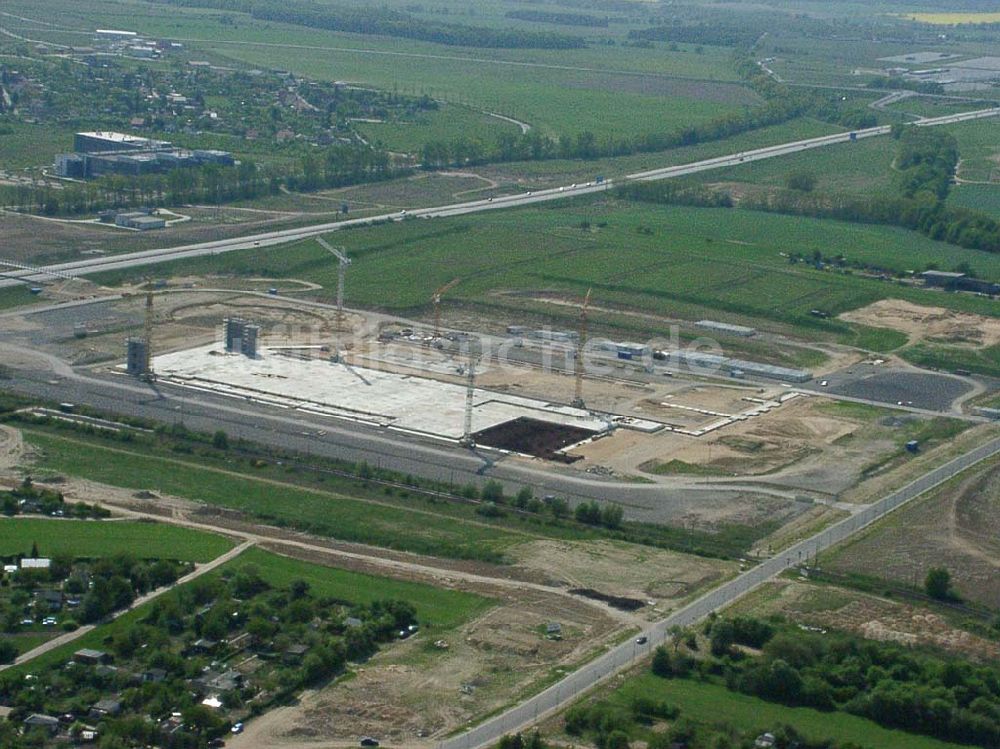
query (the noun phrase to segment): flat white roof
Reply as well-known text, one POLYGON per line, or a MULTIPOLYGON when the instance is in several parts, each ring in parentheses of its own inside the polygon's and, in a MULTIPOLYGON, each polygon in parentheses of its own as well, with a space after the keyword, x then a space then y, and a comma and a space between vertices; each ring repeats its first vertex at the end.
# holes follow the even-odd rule
POLYGON ((76 133, 80 136, 99 139, 113 142, 134 143, 144 143, 149 142, 149 139, 139 136, 132 135, 124 133, 109 131, 92 131, 76 133))
MULTIPOLYGON (((222 353, 218 344, 210 345, 154 357, 154 367, 159 380, 299 411, 377 425, 396 430, 458 440, 463 436, 466 389, 463 385, 354 365, 332 362, 327 358, 303 360, 278 353, 280 347, 261 349, 256 360, 237 354, 222 353)), ((473 401, 473 433, 522 417, 579 427, 597 432, 606 430, 607 422, 583 409, 476 388, 473 401)))

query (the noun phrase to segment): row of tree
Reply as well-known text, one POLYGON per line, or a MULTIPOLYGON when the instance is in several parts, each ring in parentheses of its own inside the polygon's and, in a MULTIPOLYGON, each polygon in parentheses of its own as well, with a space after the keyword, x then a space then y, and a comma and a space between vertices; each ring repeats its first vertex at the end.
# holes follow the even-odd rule
POLYGON ((346 145, 334 145, 317 154, 304 154, 298 167, 283 172, 259 169, 253 162, 245 161, 232 167, 210 164, 195 168, 178 168, 167 172, 141 176, 108 175, 83 183, 68 183, 60 189, 45 185, 21 184, 0 189, 0 204, 28 212, 38 212, 47 215, 73 215, 92 214, 98 211, 148 205, 219 204, 276 194, 284 187, 290 190, 309 191, 388 179, 406 174, 408 170, 395 167, 386 152, 380 149, 358 148, 346 145))
POLYGON ((706 624, 711 644, 711 658, 694 665, 691 655, 659 649, 653 661, 653 673, 666 677, 695 673, 720 674, 729 688, 790 706, 807 706, 826 711, 841 710, 865 717, 882 725, 986 748, 1000 747, 1000 668, 994 665, 981 665, 907 649, 896 644, 868 641, 834 633, 820 634, 750 618, 715 619, 706 624), (748 657, 744 651, 734 649, 735 644, 761 649, 760 657, 748 657))
POLYGON ((562 49, 585 47, 584 39, 560 33, 484 27, 424 20, 408 13, 381 6, 322 5, 292 0, 157 0, 166 4, 189 7, 221 9, 248 13, 257 19, 346 32, 414 39, 441 44, 485 48, 529 48, 562 49))
MULTIPOLYGON (((895 181, 898 194, 863 196, 838 193, 819 193, 813 191, 814 180, 803 179, 804 175, 796 175, 789 188, 752 192, 741 199, 739 208, 791 215, 897 226, 917 231, 933 239, 964 247, 993 253, 1000 252, 1000 221, 977 211, 949 205, 945 202, 958 158, 957 144, 952 136, 922 128, 905 127, 896 129, 899 146, 896 159, 898 172, 895 181)), ((729 195, 698 184, 672 181, 634 184, 619 188, 619 194, 629 199, 655 203, 715 207, 732 207, 733 202, 729 195)))

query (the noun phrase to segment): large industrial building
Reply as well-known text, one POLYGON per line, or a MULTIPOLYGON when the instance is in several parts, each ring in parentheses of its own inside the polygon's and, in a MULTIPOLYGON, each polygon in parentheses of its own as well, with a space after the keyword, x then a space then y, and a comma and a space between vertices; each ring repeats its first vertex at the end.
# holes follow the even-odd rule
POLYGON ((215 150, 189 150, 174 148, 170 142, 115 132, 96 131, 76 133, 74 140, 74 152, 55 156, 54 171, 60 177, 84 179, 110 174, 137 176, 161 172, 184 167, 195 167, 210 163, 230 166, 236 162, 230 152, 215 150))

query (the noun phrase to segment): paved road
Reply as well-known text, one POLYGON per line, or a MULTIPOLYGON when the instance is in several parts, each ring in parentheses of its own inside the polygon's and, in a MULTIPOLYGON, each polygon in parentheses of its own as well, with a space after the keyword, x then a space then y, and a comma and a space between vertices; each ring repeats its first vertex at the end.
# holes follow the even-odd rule
POLYGON ((540 717, 562 708, 598 683, 650 654, 653 649, 669 639, 669 629, 676 625, 689 626, 732 602, 783 571, 828 548, 845 540, 891 511, 949 479, 978 462, 1000 453, 1000 437, 959 457, 919 478, 910 484, 874 503, 861 512, 795 545, 700 598, 657 623, 644 633, 649 641, 643 645, 630 642, 619 645, 536 696, 460 735, 440 742, 437 749, 475 749, 496 743, 504 734, 524 729, 540 717))
MULTIPOLYGON (((59 372, 15 370, 12 379, 4 381, 4 389, 57 401, 83 403, 106 412, 145 417, 169 424, 181 421, 190 428, 209 433, 221 428, 231 436, 281 449, 352 462, 363 462, 458 485, 496 479, 511 495, 524 485, 532 486, 537 494, 550 493, 565 497, 573 504, 594 499, 620 503, 630 519, 663 523, 712 501, 734 501, 741 496, 766 494, 791 503, 794 493, 748 482, 740 485, 713 485, 685 479, 668 485, 625 482, 554 467, 536 468, 493 450, 459 450, 451 443, 288 410, 256 403, 251 409, 238 399, 161 385, 155 389, 125 377, 99 378, 78 374, 62 363, 59 372)), ((0 353, 13 350, 0 342, 0 353)))
MULTIPOLYGON (((351 227, 386 221, 397 221, 409 218, 438 218, 522 206, 600 192, 624 182, 667 179, 740 164, 746 162, 778 157, 808 149, 848 142, 852 134, 845 132, 737 153, 692 163, 630 174, 616 181, 576 184, 522 194, 391 213, 297 228, 267 232, 250 236, 73 261, 46 266, 50 270, 78 276, 85 276, 105 271, 118 270, 190 258, 287 243, 351 227)), ((950 124, 1000 115, 1000 107, 922 120, 917 125, 923 127, 950 124)), ((0 279, 0 288, 43 278, 36 270, 6 272, 6 278, 0 279)), ((860 139, 884 135, 890 132, 888 125, 855 131, 854 137, 860 139)))
MULTIPOLYGON (((180 578, 173 584, 153 590, 138 598, 127 608, 113 614, 107 621, 113 621, 128 612, 151 601, 177 586, 190 582, 233 559, 255 544, 255 540, 250 539, 207 563, 199 565, 191 572, 180 578)), ((58 647, 74 641, 94 629, 98 624, 88 624, 59 636, 17 657, 13 664, 0 665, 0 671, 31 660, 58 647)), ((18 522, 18 518, 7 518, 0 522, 18 522)), ((54 519, 50 522, 61 522, 54 519)))

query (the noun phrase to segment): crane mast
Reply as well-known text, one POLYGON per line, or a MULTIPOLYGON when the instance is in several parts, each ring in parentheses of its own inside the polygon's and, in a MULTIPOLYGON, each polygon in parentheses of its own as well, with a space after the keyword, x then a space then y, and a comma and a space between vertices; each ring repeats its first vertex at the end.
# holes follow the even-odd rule
POLYGON ((476 359, 474 355, 470 355, 467 371, 465 408, 464 413, 464 418, 463 435, 460 441, 461 445, 468 448, 475 448, 475 442, 473 438, 472 423, 474 400, 475 373, 476 359))
POLYGON ((442 332, 441 329, 441 322, 440 305, 443 294, 454 287, 460 282, 460 278, 456 278, 437 289, 433 294, 431 300, 434 307, 434 333, 435 337, 440 337, 442 332))
POLYGON ((588 289, 580 311, 578 334, 574 365, 575 387, 572 405, 579 408, 585 407, 582 390, 584 369, 583 357, 588 321, 587 315, 591 297, 592 289, 588 289))
POLYGON ((343 250, 332 246, 321 236, 316 237, 319 244, 337 258, 338 262, 338 280, 336 301, 337 309, 337 324, 339 329, 343 327, 344 314, 343 309, 345 280, 347 267, 351 265, 352 261, 344 254, 343 250))

